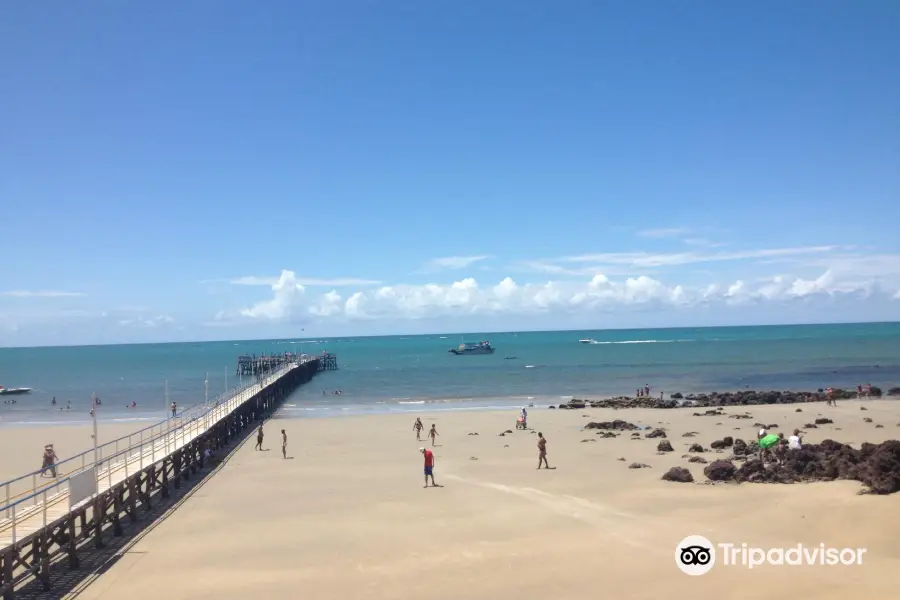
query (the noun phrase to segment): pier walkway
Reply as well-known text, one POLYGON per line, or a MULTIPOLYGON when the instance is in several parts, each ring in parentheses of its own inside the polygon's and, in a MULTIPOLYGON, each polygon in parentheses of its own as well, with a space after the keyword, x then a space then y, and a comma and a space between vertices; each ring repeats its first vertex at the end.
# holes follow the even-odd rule
POLYGON ((215 399, 187 410, 167 420, 125 437, 104 444, 57 463, 57 477, 49 478, 39 470, 0 485, 0 590, 3 600, 13 600, 16 587, 36 576, 46 590, 50 588, 49 568, 56 558, 68 555, 70 567, 78 567, 77 549, 80 541, 94 538, 95 545, 102 547, 101 535, 105 524, 112 524, 113 535, 121 535, 120 516, 137 521, 137 505, 150 505, 151 496, 169 497, 169 486, 179 487, 181 481, 202 468, 207 450, 213 452, 224 445, 239 431, 246 428, 276 406, 278 401, 320 370, 319 357, 309 356, 259 375, 258 379, 215 399))

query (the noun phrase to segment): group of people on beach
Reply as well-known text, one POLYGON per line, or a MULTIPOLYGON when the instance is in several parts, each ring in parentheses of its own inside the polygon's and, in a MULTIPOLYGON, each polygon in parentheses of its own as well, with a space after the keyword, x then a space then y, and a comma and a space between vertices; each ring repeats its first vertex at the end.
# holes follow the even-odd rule
MULTIPOLYGON (((428 488, 429 477, 433 487, 444 487, 435 483, 434 474, 435 459, 433 451, 429 448, 423 447, 419 447, 419 451, 424 457, 424 469, 425 483, 424 488, 428 488)), ((542 432, 538 432, 537 449, 538 447, 538 471, 542 468, 549 469, 554 469, 549 464, 547 458, 547 441, 542 432)), ((417 441, 421 441, 421 433, 424 429, 424 425, 418 416, 414 423, 413 428, 416 433, 416 437, 417 441)), ((431 438, 433 448, 435 444, 435 438, 438 434, 436 430, 436 425, 432 424, 431 428, 427 436, 431 438)), ((519 420, 527 419, 527 411, 523 406, 519 420)))
POLYGON ((758 458, 764 463, 770 452, 774 453, 775 459, 778 464, 784 464, 788 452, 802 449, 802 442, 801 431, 795 428, 791 436, 786 440, 783 433, 775 434, 769 433, 766 428, 761 428, 757 436, 757 441, 759 449, 758 458))
MULTIPOLYGON (((264 434, 263 425, 261 424, 257 430, 257 441, 254 450, 260 451, 264 451, 263 444, 264 438, 264 434)), ((288 438, 285 429, 281 429, 282 441, 282 454, 284 459, 287 459, 286 451, 288 438)))

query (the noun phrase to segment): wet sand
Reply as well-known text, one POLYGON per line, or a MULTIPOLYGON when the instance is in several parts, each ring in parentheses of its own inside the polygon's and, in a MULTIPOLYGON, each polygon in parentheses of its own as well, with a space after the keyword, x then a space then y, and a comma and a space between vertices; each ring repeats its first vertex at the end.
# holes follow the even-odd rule
MULTIPOLYGON (((900 438, 900 403, 889 401, 845 401, 835 409, 817 404, 725 408, 725 414, 749 412, 754 420, 692 416, 693 410, 531 410, 529 424, 546 435, 551 470, 537 470, 536 433, 514 430, 516 411, 418 412, 427 428, 437 423, 436 480, 446 487, 423 489, 422 457, 411 426, 416 414, 319 419, 275 419, 266 423, 266 452, 256 452, 250 440, 186 502, 142 538, 119 561, 79 594, 78 599, 198 599, 394 598, 591 599, 613 595, 622 598, 757 598, 776 594, 799 598, 892 598, 900 557, 898 514, 900 496, 859 496, 860 483, 844 481, 795 485, 671 483, 659 479, 672 466, 687 466, 701 483, 703 466, 683 458, 690 443, 708 444, 727 435, 753 440, 755 420, 778 424, 784 433, 824 415, 835 423, 809 430, 806 440, 815 443, 827 438, 854 444, 900 438), (703 577, 689 577, 676 569, 676 544, 690 534, 704 535, 716 543, 742 543, 765 548, 798 545, 867 548, 862 566, 716 567, 703 577), (603 438, 581 428, 586 422, 615 419, 666 429, 675 452, 657 455, 657 439, 603 438), (281 459, 279 429, 288 429, 290 461, 281 459), (647 463, 652 468, 629 470, 631 462, 647 463), (693 439, 681 437, 687 431, 699 432, 693 439)), ((730 454, 705 453, 710 461, 730 454)))

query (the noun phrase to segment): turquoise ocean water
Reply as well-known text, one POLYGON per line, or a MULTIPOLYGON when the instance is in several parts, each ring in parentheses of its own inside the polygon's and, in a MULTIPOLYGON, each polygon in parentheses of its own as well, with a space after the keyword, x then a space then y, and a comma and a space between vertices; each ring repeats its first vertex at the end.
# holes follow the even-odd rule
POLYGON ((234 371, 238 354, 330 351, 338 356, 340 371, 320 374, 312 383, 300 388, 286 402, 284 415, 300 417, 399 411, 484 408, 526 404, 555 404, 566 397, 630 394, 646 383, 657 393, 726 391, 740 389, 813 389, 830 386, 851 387, 868 382, 883 388, 900 385, 900 323, 499 333, 280 340, 35 348, 0 348, 0 385, 35 389, 15 404, 0 404, 0 424, 86 422, 93 391, 103 399, 102 418, 113 420, 157 420, 165 414, 164 380, 168 380, 170 398, 184 407, 204 401, 204 376, 209 373, 210 398, 220 393, 228 386, 239 383, 234 371), (490 339, 498 351, 490 356, 455 356, 446 351, 462 341, 478 341, 490 339), (72 411, 53 409, 50 403, 54 395, 61 407, 71 401, 72 411), (593 338, 597 344, 579 344, 581 338, 593 338), (125 408, 133 400, 139 404, 136 409, 125 408))

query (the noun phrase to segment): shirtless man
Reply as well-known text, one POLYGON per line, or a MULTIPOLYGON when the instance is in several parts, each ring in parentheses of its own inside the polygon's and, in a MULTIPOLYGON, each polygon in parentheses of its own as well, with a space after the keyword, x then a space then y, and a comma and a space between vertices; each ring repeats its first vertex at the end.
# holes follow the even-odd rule
POLYGON ((281 430, 282 438, 282 450, 283 458, 287 459, 286 452, 287 440, 287 436, 285 430, 283 429, 281 430))
POLYGON ((417 441, 421 441, 420 440, 421 431, 425 428, 420 418, 417 417, 415 422, 414 425, 414 431, 416 432, 417 440, 417 441))
POLYGON ((437 431, 436 430, 436 426, 437 425, 433 424, 430 431, 429 432, 429 437, 431 438, 432 446, 436 445, 435 444, 435 437, 439 435, 437 431))
POLYGON ((537 469, 540 470, 542 464, 545 465, 546 470, 550 468, 547 461, 546 440, 541 432, 539 432, 538 435, 539 436, 537 446, 539 450, 539 460, 537 469))
POLYGON ((257 442, 255 446, 255 450, 262 450, 262 445, 264 437, 263 427, 264 426, 260 425, 257 432, 257 442))

